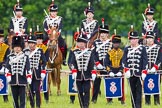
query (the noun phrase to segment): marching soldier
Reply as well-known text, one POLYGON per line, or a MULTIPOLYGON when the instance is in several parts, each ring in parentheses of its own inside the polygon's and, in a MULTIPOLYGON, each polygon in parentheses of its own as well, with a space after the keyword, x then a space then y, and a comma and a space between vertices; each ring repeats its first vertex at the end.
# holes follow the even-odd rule
MULTIPOLYGON (((154 32, 150 31, 148 31, 146 36, 147 44, 146 48, 148 60, 148 73, 154 73, 158 71, 156 70, 158 70, 161 63, 162 57, 161 59, 162 55, 161 50, 161 46, 154 43, 155 35, 154 37, 154 32)), ((156 105, 160 105, 160 99, 159 94, 155 94, 157 95, 154 95, 154 104, 156 105)), ((147 105, 151 105, 150 95, 145 95, 145 104, 147 105)))
MULTIPOLYGON (((35 34, 35 35, 37 39, 37 47, 42 49, 44 54, 46 58, 46 61, 48 61, 49 56, 49 52, 47 46, 43 44, 43 32, 36 31, 35 34)), ((47 103, 49 100, 49 94, 48 96, 49 93, 48 92, 44 92, 44 97, 47 103)), ((47 77, 47 72, 46 75, 47 77)))
MULTIPOLYGON (((63 56, 63 65, 67 65, 66 63, 67 47, 65 40, 62 38, 61 33, 63 25, 62 24, 62 17, 57 15, 58 11, 58 6, 52 2, 51 6, 50 4, 48 11, 49 9, 50 14, 46 16, 46 17, 43 24, 45 25, 43 25, 44 27, 44 31, 46 32, 46 36, 50 35, 51 33, 51 27, 57 27, 60 34, 59 38, 58 39, 58 44, 63 56)), ((48 41, 48 39, 45 40, 48 41)), ((46 45, 46 42, 45 43, 46 45)))
POLYGON ((145 10, 144 14, 146 15, 146 19, 144 15, 143 18, 144 16, 144 20, 142 24, 142 36, 145 37, 148 31, 152 31, 153 32, 155 37, 155 42, 157 42, 155 43, 160 42, 160 38, 157 36, 159 35, 158 32, 158 25, 157 21, 155 21, 153 17, 154 15, 154 8, 150 7, 150 4, 148 4, 148 6, 145 10))
POLYGON ((6 63, 6 77, 8 82, 10 82, 12 95, 13 97, 14 104, 14 108, 25 108, 26 106, 26 92, 25 94, 27 83, 31 84, 31 75, 29 59, 27 55, 22 51, 24 47, 24 42, 22 37, 18 36, 14 36, 12 41, 12 45, 13 53, 11 53, 8 57, 8 59, 6 63), (20 101, 20 105, 19 103, 20 101))
POLYGON ((15 16, 11 18, 10 25, 9 27, 10 31, 13 31, 18 35, 26 34, 27 32, 28 23, 27 18, 22 16, 23 14, 23 9, 21 3, 20 5, 18 0, 17 4, 15 4, 13 13, 14 15, 15 16))
POLYGON ((79 38, 77 40, 77 44, 78 48, 75 49, 72 53, 71 60, 71 65, 72 77, 75 81, 76 79, 76 83, 78 91, 78 96, 81 108, 87 108, 89 107, 90 93, 90 86, 91 74, 92 76, 93 81, 96 77, 96 71, 94 69, 94 61, 92 53, 92 51, 88 49, 86 49, 86 45, 87 41, 86 35, 82 34, 80 34, 79 38))
POLYGON ((90 5, 90 1, 88 4, 89 6, 85 9, 84 13, 87 18, 83 20, 82 19, 81 28, 83 28, 83 30, 87 35, 87 39, 89 40, 92 36, 94 33, 95 32, 98 30, 98 21, 93 18, 94 16, 94 8, 90 5))
MULTIPOLYGON (((99 39, 95 40, 94 45, 94 51, 93 49, 95 64, 98 70, 102 70, 98 73, 101 74, 105 74, 105 72, 103 71, 101 71, 105 69, 104 64, 105 57, 107 52, 110 50, 111 50, 112 46, 112 43, 110 39, 109 33, 109 29, 108 25, 105 25, 103 21, 102 24, 99 29, 100 35, 99 39)), ((101 78, 99 77, 95 79, 93 89, 92 102, 95 103, 97 102, 97 98, 100 90, 101 78)))
POLYGON ((39 108, 40 108, 40 85, 41 81, 45 78, 46 72, 45 68, 46 64, 46 59, 44 54, 42 50, 43 49, 38 48, 36 44, 37 44, 36 39, 36 37, 31 35, 32 36, 29 36, 28 40, 29 48, 24 50, 24 51, 29 57, 30 64, 30 68, 32 72, 32 82, 30 86, 31 92, 29 93, 30 97, 30 104, 32 108, 34 108, 35 102, 34 97, 36 94, 36 107, 39 108))
POLYGON ((129 39, 130 43, 130 46, 125 47, 124 52, 123 58, 122 61, 124 69, 126 79, 127 77, 128 79, 128 83, 130 87, 131 96, 132 104, 132 108, 142 108, 141 106, 142 102, 142 80, 143 80, 145 79, 147 72, 146 67, 148 63, 147 55, 146 50, 146 48, 141 45, 138 44, 139 38, 138 33, 135 31, 130 31, 128 34, 129 39), (142 79, 141 81, 141 77, 142 79))
MULTIPOLYGON (((112 77, 116 76, 118 77, 122 77, 123 73, 122 61, 123 53, 122 49, 118 48, 120 47, 121 40, 121 36, 114 34, 112 37, 113 49, 112 49, 109 51, 108 52, 106 56, 105 61, 104 60, 105 66, 106 68, 109 73, 109 76, 112 77)), ((119 99, 121 102, 121 104, 125 104, 124 89, 124 78, 122 78, 122 98, 119 98, 119 99)), ((112 99, 110 98, 108 98, 108 103, 112 103, 112 99)))
MULTIPOLYGON (((4 31, 2 28, 0 31, 0 70, 1 68, 0 72, 3 76, 5 73, 4 74, 4 69, 5 63, 7 59, 7 57, 10 53, 10 50, 8 45, 4 43, 4 31)), ((8 102, 8 95, 3 95, 4 102, 8 102)))

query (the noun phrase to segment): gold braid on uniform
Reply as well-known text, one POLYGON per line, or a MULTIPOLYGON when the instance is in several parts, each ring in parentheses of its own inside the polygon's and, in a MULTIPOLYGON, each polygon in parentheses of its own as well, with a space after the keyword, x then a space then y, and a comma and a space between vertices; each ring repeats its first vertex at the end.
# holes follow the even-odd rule
POLYGON ((0 45, 0 62, 3 62, 5 55, 6 52, 9 47, 7 44, 3 43, 0 45))
POLYGON ((110 50, 108 53, 110 58, 109 58, 111 62, 113 68, 119 68, 121 66, 120 62, 123 56, 123 52, 119 47, 117 50, 115 49, 110 50))

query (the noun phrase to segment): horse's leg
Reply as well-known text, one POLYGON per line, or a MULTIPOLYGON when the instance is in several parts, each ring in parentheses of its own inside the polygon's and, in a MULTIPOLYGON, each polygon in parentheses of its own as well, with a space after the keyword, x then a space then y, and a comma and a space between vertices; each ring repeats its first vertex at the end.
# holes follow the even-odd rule
POLYGON ((60 72, 61 66, 58 66, 57 69, 57 94, 58 96, 61 95, 60 85, 61 83, 61 78, 60 77, 61 73, 60 72))
POLYGON ((48 91, 49 95, 52 95, 51 90, 51 72, 49 72, 48 75, 48 91))

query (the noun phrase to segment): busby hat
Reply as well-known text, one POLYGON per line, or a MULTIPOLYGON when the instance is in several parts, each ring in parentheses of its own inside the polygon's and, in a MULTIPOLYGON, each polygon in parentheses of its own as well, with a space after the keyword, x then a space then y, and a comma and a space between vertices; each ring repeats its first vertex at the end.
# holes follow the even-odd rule
POLYGON ((36 38, 36 36, 30 35, 28 39, 28 43, 35 43, 36 44, 37 43, 36 38))
POLYGON ((128 34, 128 38, 131 39, 139 39, 139 36, 137 31, 134 31, 134 29, 133 25, 131 25, 131 29, 129 33, 128 34))
POLYGON ((88 12, 90 12, 94 14, 94 8, 92 7, 90 2, 88 2, 88 7, 85 8, 84 13, 86 16, 88 12))
POLYGON ((121 36, 117 35, 113 35, 112 38, 112 43, 121 43, 121 36))
POLYGON ((109 33, 109 26, 104 24, 104 18, 102 18, 102 25, 100 25, 99 30, 100 33, 109 33))
POLYGON ((150 31, 149 30, 146 34, 146 38, 155 38, 154 32, 150 31))
POLYGON ((48 10, 51 12, 59 10, 58 9, 58 7, 55 3, 54 5, 54 0, 52 0, 52 2, 49 7, 48 10))
POLYGON ((14 11, 22 11, 23 10, 22 6, 19 2, 19 0, 17 0, 17 4, 15 4, 14 9, 14 11))
POLYGON ((79 34, 79 37, 77 38, 77 42, 82 42, 87 43, 88 42, 87 37, 87 35, 83 33, 79 34))
POLYGON ((112 43, 121 43, 121 36, 117 35, 116 33, 116 29, 114 29, 114 35, 112 35, 112 43))
POLYGON ((4 30, 2 29, 0 29, 0 37, 4 37, 4 30))
POLYGON ((12 39, 12 49, 15 47, 21 47, 23 50, 25 46, 24 44, 24 40, 22 36, 14 36, 12 39))
POLYGON ((34 34, 36 37, 36 39, 43 39, 43 32, 36 31, 34 34))
POLYGON ((149 3, 147 8, 146 8, 144 13, 147 15, 153 15, 154 13, 154 8, 150 7, 150 5, 149 3))

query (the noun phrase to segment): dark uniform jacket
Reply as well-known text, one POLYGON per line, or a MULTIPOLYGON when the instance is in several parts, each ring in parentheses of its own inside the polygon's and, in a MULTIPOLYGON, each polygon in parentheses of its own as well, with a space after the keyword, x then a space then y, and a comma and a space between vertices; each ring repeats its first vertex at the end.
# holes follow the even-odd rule
POLYGON ((6 62, 6 67, 9 71, 11 74, 11 80, 10 84, 13 85, 20 85, 25 86, 27 84, 27 80, 26 76, 27 74, 31 74, 30 67, 29 59, 27 55, 24 54, 26 53, 21 52, 23 53, 19 54, 11 53, 8 57, 7 61, 6 62))
POLYGON ((88 49, 89 50, 84 49, 86 50, 85 54, 84 52, 83 55, 82 55, 78 57, 78 56, 82 51, 79 49, 75 49, 71 54, 71 65, 72 65, 71 69, 77 69, 78 73, 77 71, 77 78, 75 78, 79 81, 82 81, 83 79, 86 80, 90 80, 91 78, 91 72, 94 68, 94 58, 92 54, 92 51, 88 49))
POLYGON ((142 73, 142 70, 146 70, 146 69, 148 65, 148 60, 147 56, 146 49, 144 46, 140 45, 135 48, 131 48, 133 47, 129 46, 124 49, 124 53, 122 61, 124 69, 125 68, 129 68, 131 73, 131 76, 133 76, 133 75, 137 77, 140 77, 142 73), (134 50, 135 49, 137 50, 134 50))
POLYGON ((29 57, 30 64, 30 68, 32 72, 32 76, 35 78, 37 79, 35 80, 41 80, 41 70, 45 70, 46 62, 46 58, 42 50, 43 49, 37 48, 34 50, 38 49, 37 50, 33 55, 32 52, 34 51, 30 52, 30 49, 26 49, 24 50, 25 54, 27 54, 29 57), (32 57, 31 55, 32 53, 32 57))

